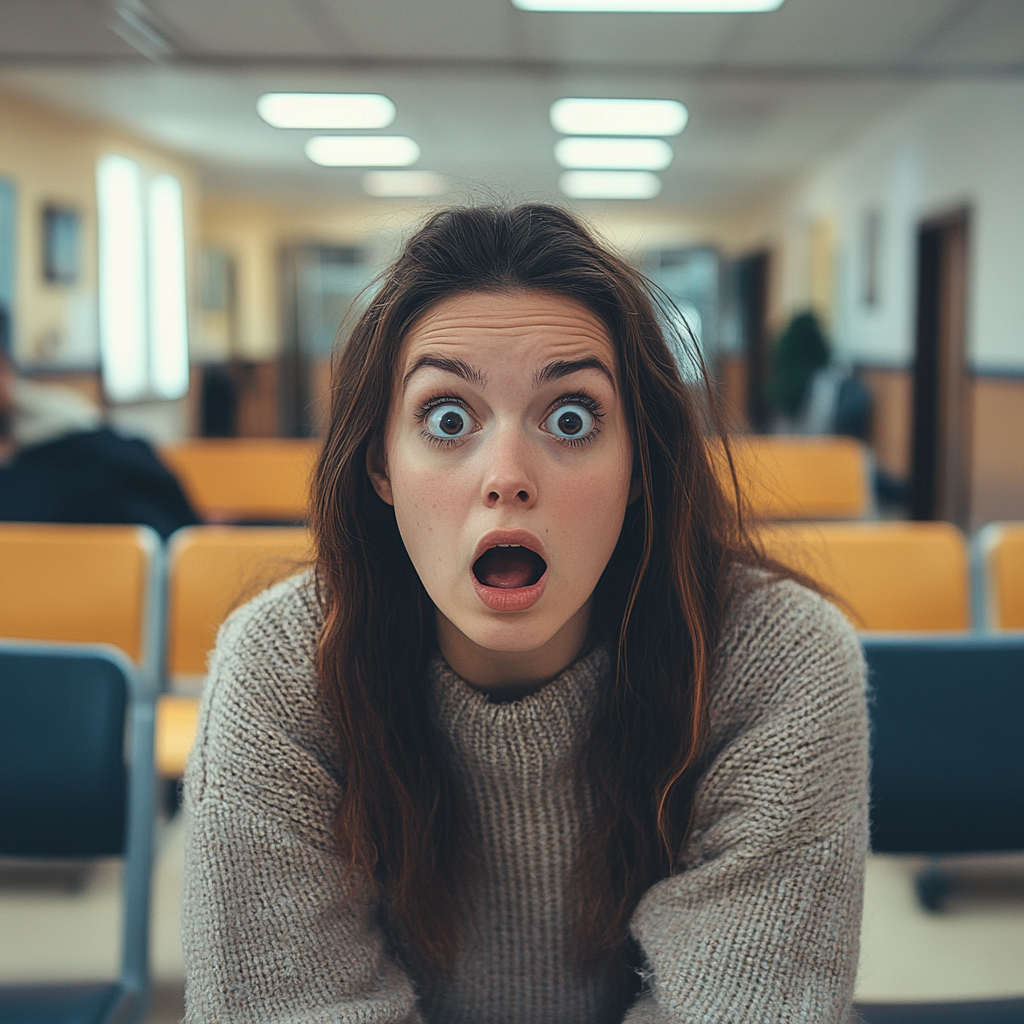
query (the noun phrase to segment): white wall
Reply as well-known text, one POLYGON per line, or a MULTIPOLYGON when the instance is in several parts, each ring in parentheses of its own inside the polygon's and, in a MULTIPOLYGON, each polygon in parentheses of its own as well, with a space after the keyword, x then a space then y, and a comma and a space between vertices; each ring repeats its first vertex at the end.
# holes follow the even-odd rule
POLYGON ((917 224, 922 219, 966 204, 971 208, 969 346, 972 364, 977 371, 1024 371, 1024 82, 975 81, 926 86, 911 100, 868 128, 839 152, 826 159, 797 186, 780 209, 775 231, 781 240, 777 301, 780 314, 808 306, 811 295, 811 225, 831 221, 836 239, 834 333, 838 350, 852 360, 881 365, 905 366, 911 361, 913 348, 917 224), (864 216, 871 209, 882 214, 880 301, 871 309, 862 300, 864 216))

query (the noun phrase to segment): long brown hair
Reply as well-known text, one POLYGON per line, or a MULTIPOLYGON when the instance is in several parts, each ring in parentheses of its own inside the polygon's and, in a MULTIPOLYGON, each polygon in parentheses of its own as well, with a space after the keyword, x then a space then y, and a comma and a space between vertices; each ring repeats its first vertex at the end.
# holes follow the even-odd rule
POLYGON ((691 797, 707 733, 711 663, 738 566, 757 565, 775 570, 747 535, 736 501, 719 483, 708 425, 715 403, 701 400, 701 389, 683 380, 663 327, 671 319, 653 287, 563 210, 541 205, 450 209, 430 217, 387 272, 335 361, 329 422, 314 479, 312 509, 318 589, 325 617, 317 658, 322 695, 340 730, 339 770, 344 780, 334 835, 345 861, 383 888, 389 924, 407 955, 424 969, 444 972, 454 961, 462 895, 472 857, 457 787, 440 741, 431 728, 424 677, 435 643, 434 609, 404 548, 392 509, 375 495, 365 466, 368 446, 382 443, 401 343, 414 320, 440 299, 470 291, 534 289, 574 298, 602 319, 615 346, 641 497, 628 508, 620 538, 595 592, 595 630, 611 651, 615 677, 599 699, 579 775, 595 810, 573 880, 578 896, 578 941, 581 964, 607 962, 621 952, 631 914, 644 890, 675 868, 689 826, 691 797))

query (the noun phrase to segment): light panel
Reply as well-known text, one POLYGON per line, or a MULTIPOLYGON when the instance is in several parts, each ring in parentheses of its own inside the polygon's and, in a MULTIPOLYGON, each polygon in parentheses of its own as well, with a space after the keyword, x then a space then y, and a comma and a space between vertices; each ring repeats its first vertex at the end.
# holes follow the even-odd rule
POLYGON ((141 169, 135 161, 117 154, 100 158, 97 167, 99 309, 102 374, 105 391, 111 400, 121 402, 141 399, 148 390, 146 294, 146 251, 141 169))
POLYGON ((396 110, 392 100, 379 94, 267 93, 257 100, 257 112, 270 125, 280 128, 317 129, 374 129, 387 127, 394 121, 396 110))
POLYGON ((447 183, 441 175, 428 171, 371 171, 364 175, 362 181, 364 191, 370 196, 383 198, 394 197, 427 197, 442 194, 447 190, 447 183))
POLYGON ((512 0, 514 6, 520 10, 529 11, 600 13, 611 12, 634 13, 723 13, 770 12, 780 8, 784 0, 512 0))
POLYGON ((651 199, 660 193, 662 185, 658 176, 648 171, 596 171, 570 170, 560 175, 559 186, 564 195, 576 199, 651 199))
POLYGON ((673 158, 672 148, 662 139, 639 139, 571 137, 558 140, 554 150, 556 160, 562 167, 574 169, 600 168, 615 169, 661 170, 669 166, 673 158))
POLYGON ((552 127, 562 134, 577 135, 675 136, 682 132, 688 121, 688 110, 681 102, 664 99, 631 99, 563 98, 552 104, 549 115, 552 127))
POLYGON ((420 148, 413 139, 402 136, 315 136, 306 143, 305 152, 309 159, 318 165, 328 167, 353 166, 407 166, 417 161, 420 155, 420 148))
POLYGON ((175 399, 182 397, 188 390, 189 381, 183 197, 179 180, 170 174, 160 174, 151 181, 149 191, 149 216, 150 382, 153 391, 162 398, 175 399))

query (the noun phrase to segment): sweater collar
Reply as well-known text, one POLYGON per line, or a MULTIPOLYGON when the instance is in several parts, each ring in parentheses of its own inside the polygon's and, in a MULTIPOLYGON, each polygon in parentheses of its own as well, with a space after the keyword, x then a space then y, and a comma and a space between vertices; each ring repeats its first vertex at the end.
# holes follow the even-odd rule
POLYGON ((457 675, 438 652, 434 655, 428 670, 435 726, 448 740, 458 763, 473 772, 495 770, 505 775, 511 772, 539 780, 554 771, 562 771, 575 760, 587 734, 598 692, 611 682, 610 660, 605 644, 600 644, 534 693, 510 703, 493 703, 457 675))

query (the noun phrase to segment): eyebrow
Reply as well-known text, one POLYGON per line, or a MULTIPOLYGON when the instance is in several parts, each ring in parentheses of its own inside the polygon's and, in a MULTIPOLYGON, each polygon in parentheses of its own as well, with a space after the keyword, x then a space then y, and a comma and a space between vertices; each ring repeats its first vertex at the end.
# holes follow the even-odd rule
POLYGON ((420 357, 403 377, 402 385, 403 393, 407 388, 408 384, 413 375, 423 368, 432 367, 452 374, 477 385, 482 389, 486 384, 486 376, 477 368, 472 366, 461 359, 428 354, 420 357))
POLYGON ((551 362, 534 374, 533 383, 535 388, 585 369, 594 369, 606 376, 614 391, 616 387, 614 375, 602 361, 595 357, 587 357, 576 360, 559 360, 551 362))

